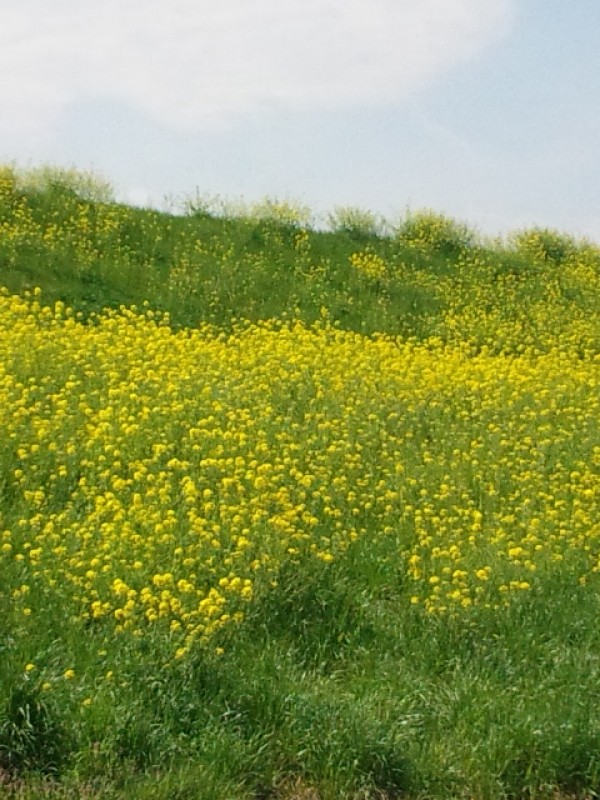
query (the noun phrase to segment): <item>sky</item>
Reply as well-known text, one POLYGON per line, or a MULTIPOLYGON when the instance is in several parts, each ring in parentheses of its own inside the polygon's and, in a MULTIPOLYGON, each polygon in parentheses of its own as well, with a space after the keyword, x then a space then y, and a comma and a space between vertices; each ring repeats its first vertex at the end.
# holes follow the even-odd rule
POLYGON ((247 0, 0 0, 0 161, 27 167, 47 164, 95 171, 111 180, 120 198, 135 204, 175 207, 180 200, 195 195, 257 201, 267 197, 310 206, 319 216, 340 206, 364 208, 394 221, 409 211, 430 208, 466 223, 482 233, 494 235, 537 225, 600 240, 600 0, 247 0))

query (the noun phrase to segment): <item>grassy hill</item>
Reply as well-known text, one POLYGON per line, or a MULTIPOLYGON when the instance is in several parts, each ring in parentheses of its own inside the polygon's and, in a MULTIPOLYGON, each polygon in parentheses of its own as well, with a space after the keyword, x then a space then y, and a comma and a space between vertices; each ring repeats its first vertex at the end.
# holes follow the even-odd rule
POLYGON ((393 228, 364 211, 336 209, 326 230, 317 230, 301 208, 273 202, 237 210, 190 200, 178 215, 127 207, 113 201, 109 186, 80 173, 3 169, 0 173, 0 603, 0 794, 10 797, 295 800, 424 798, 587 797, 600 792, 600 630, 600 249, 546 229, 525 231, 493 243, 433 211, 409 215, 393 228))
POLYGON ((468 342, 507 352, 520 348, 546 349, 566 339, 597 350, 598 247, 551 231, 534 230, 517 233, 505 242, 484 243, 464 226, 432 212, 417 213, 401 221, 393 234, 381 235, 383 224, 367 212, 340 208, 331 214, 332 231, 318 231, 304 225, 307 213, 288 204, 272 202, 243 208, 235 218, 211 214, 210 204, 188 201, 186 216, 133 208, 110 201, 109 188, 87 176, 49 170, 22 174, 6 167, 0 177, 1 250, 3 286, 19 294, 38 285, 47 303, 59 300, 84 313, 147 301, 153 309, 169 313, 172 326, 196 326, 202 321, 228 328, 231 320, 300 319, 310 324, 324 317, 343 329, 364 333, 383 332, 421 340, 435 335, 445 342, 468 342))

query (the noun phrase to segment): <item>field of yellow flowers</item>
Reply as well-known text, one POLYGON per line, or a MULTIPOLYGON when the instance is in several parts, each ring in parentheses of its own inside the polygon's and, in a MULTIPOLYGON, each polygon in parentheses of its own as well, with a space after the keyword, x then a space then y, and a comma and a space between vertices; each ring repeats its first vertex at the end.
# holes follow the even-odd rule
MULTIPOLYGON (((594 246, 539 232, 522 233, 510 254, 486 249, 458 236, 459 228, 432 214, 406 223, 396 255, 376 239, 349 242, 343 268, 353 279, 354 302, 378 302, 384 320, 401 288, 433 298, 430 312, 404 334, 391 327, 370 334, 344 326, 323 273, 333 269, 305 230, 279 233, 307 275, 315 316, 303 315, 301 291, 289 301, 297 311, 261 322, 242 306, 221 325, 209 316, 192 327, 174 323, 169 313, 143 296, 96 311, 55 298, 54 286, 0 289, 0 767, 9 791, 41 792, 40 783, 13 783, 32 771, 53 777, 42 791, 97 791, 101 797, 284 797, 313 790, 320 797, 489 796, 595 791, 600 787, 599 640, 596 624, 600 592, 600 254, 594 246)), ((64 197, 55 200, 52 223, 33 222, 34 194, 20 194, 4 174, 13 215, 0 222, 0 252, 17 272, 20 249, 34 246, 52 262, 53 247, 64 247, 64 197)), ((85 232, 94 219, 105 235, 123 235, 122 208, 71 198, 85 212, 71 242, 79 263, 85 264, 85 232)), ((190 293, 191 260, 170 265, 166 286, 190 293)), ((120 259, 124 253, 100 236, 88 253, 120 259)), ((274 226, 253 267, 265 269, 274 226)))
POLYGON ((391 537, 406 568, 410 601, 435 614, 456 614, 477 604, 495 610, 508 604, 514 594, 530 590, 558 563, 585 586, 600 568, 600 358, 578 358, 567 348, 513 357, 468 353, 461 347, 402 342, 386 336, 368 338, 322 325, 311 329, 301 324, 238 325, 228 336, 208 327, 176 333, 150 310, 121 309, 82 323, 70 309, 4 293, 0 298, 3 471, 2 551, 11 593, 21 614, 38 624, 29 599, 35 586, 93 626, 119 634, 141 636, 155 627, 170 633, 179 659, 196 643, 205 645, 220 628, 242 618, 256 584, 276 583, 281 563, 308 553, 328 563, 361 537, 391 537))

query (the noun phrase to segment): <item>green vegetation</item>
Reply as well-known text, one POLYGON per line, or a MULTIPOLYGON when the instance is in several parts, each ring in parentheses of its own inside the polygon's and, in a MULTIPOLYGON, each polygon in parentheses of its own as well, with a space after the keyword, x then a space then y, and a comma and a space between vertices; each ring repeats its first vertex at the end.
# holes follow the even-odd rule
POLYGON ((247 207, 199 198, 182 203, 185 214, 178 216, 111 203, 109 186, 91 176, 45 169, 21 174, 6 167, 0 176, 0 254, 3 286, 19 294, 39 286, 47 303, 59 300, 84 313, 148 302, 153 309, 169 313, 172 326, 196 326, 203 321, 227 328, 232 320, 300 319, 310 324, 325 317, 342 328, 363 333, 384 332, 423 340, 430 336, 498 348, 547 348, 566 327, 573 333, 579 319, 582 323, 581 346, 597 350, 598 338, 589 341, 589 325, 583 323, 597 308, 598 248, 551 231, 523 231, 504 243, 483 243, 464 226, 431 212, 413 213, 393 228, 372 214, 351 208, 337 209, 328 218, 335 233, 309 228, 309 210, 273 200, 247 207))
POLYGON ((244 208, 196 198, 175 215, 115 203, 109 185, 91 175, 47 169, 24 172, 6 167, 0 171, 0 448, 0 797, 124 800, 417 800, 596 797, 600 792, 600 390, 600 251, 594 244, 542 229, 518 232, 505 241, 485 242, 467 227, 430 211, 411 214, 394 225, 360 209, 335 208, 326 231, 313 228, 309 210, 275 200, 244 208))

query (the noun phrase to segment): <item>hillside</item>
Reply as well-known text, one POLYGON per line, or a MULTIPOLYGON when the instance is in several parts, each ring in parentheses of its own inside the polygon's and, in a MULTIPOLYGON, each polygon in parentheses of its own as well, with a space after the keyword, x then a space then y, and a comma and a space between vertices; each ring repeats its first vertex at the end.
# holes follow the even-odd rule
POLYGON ((335 232, 318 231, 302 225, 307 215, 287 204, 268 203, 247 208, 239 217, 221 217, 203 203, 188 202, 185 216, 127 207, 110 201, 110 190, 83 175, 48 171, 23 175, 6 167, 0 177, 0 254, 3 286, 17 293, 40 286, 47 303, 59 300, 86 314, 107 307, 147 303, 154 309, 169 313, 173 326, 194 326, 203 321, 227 327, 233 317, 253 321, 277 318, 300 319, 309 324, 324 318, 344 329, 365 333, 382 332, 420 340, 435 336, 448 343, 467 342, 508 353, 530 348, 543 350, 565 340, 597 353, 600 249, 548 230, 518 232, 503 242, 484 243, 463 225, 431 212, 417 213, 400 221, 394 234, 378 235, 383 227, 374 215, 343 208, 331 214, 335 232))
POLYGON ((0 642, 0 793, 8 798, 133 798, 143 800, 391 800, 395 798, 585 798, 600 792, 600 628, 600 252, 595 245, 542 229, 516 233, 503 242, 484 242, 466 227, 432 212, 409 215, 392 230, 371 215, 343 208, 332 215, 329 232, 315 229, 289 205, 270 204, 228 216, 195 202, 176 215, 114 203, 107 187, 76 174, 21 174, 6 167, 0 174, 0 642))

